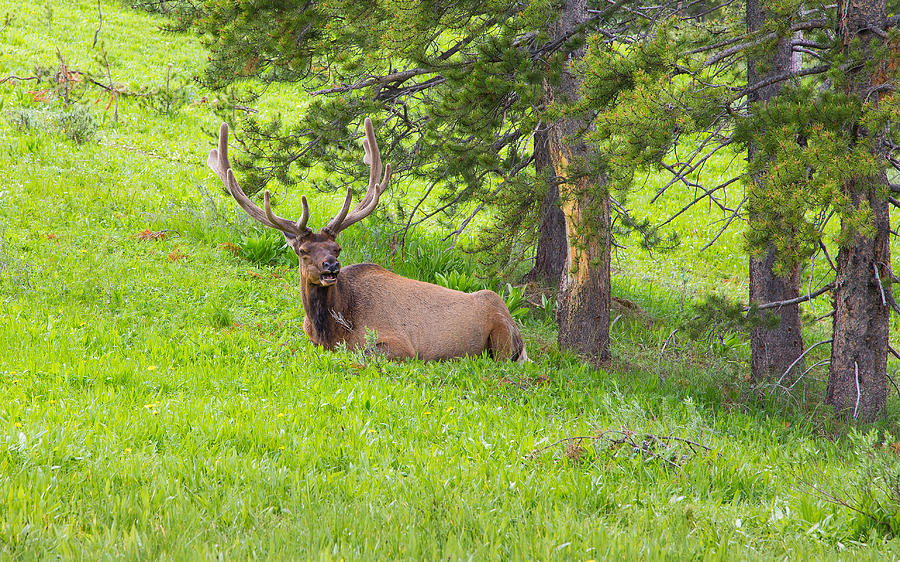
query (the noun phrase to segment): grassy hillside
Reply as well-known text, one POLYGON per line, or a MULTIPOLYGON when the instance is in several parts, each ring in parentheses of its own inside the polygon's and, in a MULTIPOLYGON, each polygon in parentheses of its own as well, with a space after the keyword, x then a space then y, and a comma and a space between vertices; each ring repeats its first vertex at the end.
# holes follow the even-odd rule
MULTIPOLYGON (((311 346, 302 332, 302 311, 290 257, 278 252, 277 238, 252 226, 221 193, 204 163, 217 122, 210 108, 215 96, 188 81, 206 59, 195 39, 161 33, 159 18, 104 1, 101 42, 108 55, 112 79, 131 93, 169 83, 181 96, 173 108, 141 104, 135 96, 120 96, 117 122, 100 89, 69 107, 28 80, 0 85, 0 559, 79 558, 506 559, 701 558, 900 559, 897 504, 882 487, 898 465, 897 399, 890 401, 888 418, 876 427, 850 428, 815 406, 822 391, 813 371, 785 398, 765 400, 750 392, 743 382, 748 351, 744 334, 726 330, 672 334, 698 294, 712 287, 737 297, 746 291, 739 231, 697 256, 716 226, 706 226, 704 209, 685 214, 683 225, 695 224, 696 236, 675 254, 619 253, 614 290, 641 308, 623 311, 613 330, 614 366, 601 371, 557 351, 553 326, 539 310, 523 320, 531 364, 521 367, 477 358, 436 364, 390 363, 352 353, 328 353, 311 346), (828 493, 881 518, 877 520, 826 499, 828 493), (886 507, 879 513, 866 491, 886 507)), ((94 1, 27 3, 0 0, 0 76, 31 77, 35 66, 58 70, 57 50, 71 68, 106 73, 92 44, 98 21, 94 1)), ((376 260, 403 274, 433 280, 438 273, 473 273, 469 257, 448 251, 423 231, 403 257, 389 255, 386 229, 367 220, 348 231, 347 262, 376 260)), ((322 225, 339 203, 323 195, 312 197, 313 225, 322 225)), ((269 92, 263 107, 295 107, 301 95, 286 88, 269 92)), ((282 189, 275 192, 285 216, 297 210, 299 194, 282 189)))

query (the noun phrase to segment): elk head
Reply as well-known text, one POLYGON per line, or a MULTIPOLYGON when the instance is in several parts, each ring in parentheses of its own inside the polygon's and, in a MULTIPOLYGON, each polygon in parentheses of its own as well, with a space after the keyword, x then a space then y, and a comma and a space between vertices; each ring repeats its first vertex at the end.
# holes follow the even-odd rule
POLYGON ((237 182, 229 162, 227 153, 228 127, 224 122, 220 128, 218 149, 211 149, 207 164, 220 178, 229 192, 248 215, 262 224, 281 231, 298 256, 301 277, 311 284, 328 287, 335 284, 340 270, 339 254, 342 247, 336 242, 337 235, 344 229, 368 216, 376 208, 380 195, 387 189, 391 176, 391 165, 384 166, 383 175, 381 157, 370 118, 366 118, 364 123, 365 135, 363 143, 365 153, 364 161, 370 167, 369 182, 366 194, 353 210, 349 210, 352 198, 352 188, 348 188, 344 203, 339 213, 318 233, 307 227, 309 209, 306 197, 301 195, 302 212, 300 218, 295 221, 279 217, 272 212, 270 205, 270 194, 267 189, 264 193, 264 210, 260 208, 247 197, 237 182))

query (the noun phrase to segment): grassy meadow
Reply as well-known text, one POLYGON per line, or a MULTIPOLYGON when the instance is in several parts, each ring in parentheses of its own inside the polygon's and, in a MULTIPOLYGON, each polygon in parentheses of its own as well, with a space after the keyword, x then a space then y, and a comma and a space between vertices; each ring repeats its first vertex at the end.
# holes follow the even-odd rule
MULTIPOLYGON (((719 228, 700 207, 684 215, 678 225, 689 233, 681 249, 667 254, 620 250, 614 260, 614 293, 637 307, 614 310, 613 364, 600 370, 558 350, 550 312, 536 308, 520 318, 531 363, 522 366, 475 358, 440 363, 390 362, 352 352, 328 353, 311 345, 302 332, 303 314, 292 261, 274 234, 252 225, 222 192, 204 160, 215 143, 214 95, 190 81, 206 58, 196 38, 160 32, 161 17, 131 10, 123 3, 102 1, 103 23, 94 48, 98 4, 90 0, 25 3, 0 0, 0 78, 32 76, 36 65, 55 72, 62 57, 70 68, 106 74, 99 47, 106 51, 111 78, 131 92, 168 86, 179 91, 172 105, 158 106, 120 95, 117 109, 100 89, 68 107, 27 80, 0 85, 0 559, 439 559, 900 559, 898 485, 900 432, 897 397, 891 397, 884 422, 859 428, 832 417, 822 403, 824 367, 811 370, 790 393, 754 393, 744 381, 750 356, 747 335, 737 330, 674 331, 708 290, 738 298, 746 293, 746 258, 738 229, 701 254, 697 252, 719 228)), ((376 261, 402 274, 430 281, 478 271, 470 256, 446 249, 438 234, 418 230, 404 255, 390 254, 389 227, 366 220, 343 234, 343 262, 376 261)), ((284 86, 269 90, 259 106, 266 111, 302 108, 305 96, 284 86)), ((309 192, 313 226, 322 226, 336 209, 338 198, 309 192)), ((280 215, 299 211, 299 191, 275 188, 280 215)), ((827 322, 818 322, 806 335, 808 343, 827 338, 827 322)), ((743 160, 729 157, 716 164, 724 171, 743 160)), ((674 208, 689 195, 672 194, 666 205, 674 208)), ((650 192, 661 178, 647 177, 650 192)), ((824 268, 813 271, 815 288, 824 268)))

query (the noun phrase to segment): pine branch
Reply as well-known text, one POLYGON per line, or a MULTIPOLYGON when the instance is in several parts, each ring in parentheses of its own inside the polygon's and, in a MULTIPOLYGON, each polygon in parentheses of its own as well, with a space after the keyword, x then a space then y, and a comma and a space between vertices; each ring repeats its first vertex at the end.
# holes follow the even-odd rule
MULTIPOLYGON (((335 87, 309 92, 313 96, 347 92, 372 86, 393 83, 401 83, 411 78, 418 76, 437 73, 437 69, 414 68, 381 76, 373 76, 352 84, 345 84, 335 87)), ((471 64, 474 61, 468 61, 459 65, 471 64)))
POLYGON ((740 99, 760 89, 764 88, 773 84, 795 78, 827 72, 831 68, 831 64, 825 64, 805 69, 795 72, 786 72, 755 84, 739 92, 735 99, 740 99))
POLYGON ((378 91, 373 99, 378 101, 389 102, 426 90, 446 82, 446 78, 442 76, 437 76, 423 82, 418 83, 402 88, 387 87, 378 91))
MULTIPOLYGON (((605 17, 608 13, 612 12, 624 4, 628 0, 607 0, 611 5, 604 10, 598 11, 587 11, 594 15, 582 23, 574 27, 567 33, 552 42, 545 44, 539 48, 529 53, 529 55, 533 61, 538 59, 546 54, 555 52, 573 37, 584 32, 591 24, 596 23, 605 17)), ((617 39, 623 40, 622 37, 617 39)))
POLYGON ((445 61, 455 54, 461 49, 469 44, 477 37, 482 36, 487 29, 498 23, 498 19, 495 16, 482 23, 476 30, 459 41, 453 46, 436 57, 436 60, 441 61, 445 61))
MULTIPOLYGON (((731 48, 709 59, 704 63, 704 67, 714 64, 724 58, 748 48, 756 46, 766 41, 774 39, 778 36, 775 32, 772 32, 737 46, 731 48)), ((716 44, 702 47, 686 52, 685 55, 697 54, 714 50, 727 46, 739 41, 745 40, 750 38, 752 34, 745 34, 740 36, 723 41, 716 44)), ((827 20, 823 19, 816 19, 802 22, 793 25, 787 30, 791 33, 798 31, 805 31, 827 27, 827 20)))

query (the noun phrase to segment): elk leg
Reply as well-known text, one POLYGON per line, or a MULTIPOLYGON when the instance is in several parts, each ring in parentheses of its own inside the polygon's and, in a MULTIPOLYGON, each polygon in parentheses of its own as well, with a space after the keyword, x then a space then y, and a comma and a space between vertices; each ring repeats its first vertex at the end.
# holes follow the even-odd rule
POLYGON ((412 359, 416 357, 416 353, 408 339, 395 336, 379 336, 376 345, 376 349, 383 354, 389 359, 412 359))

